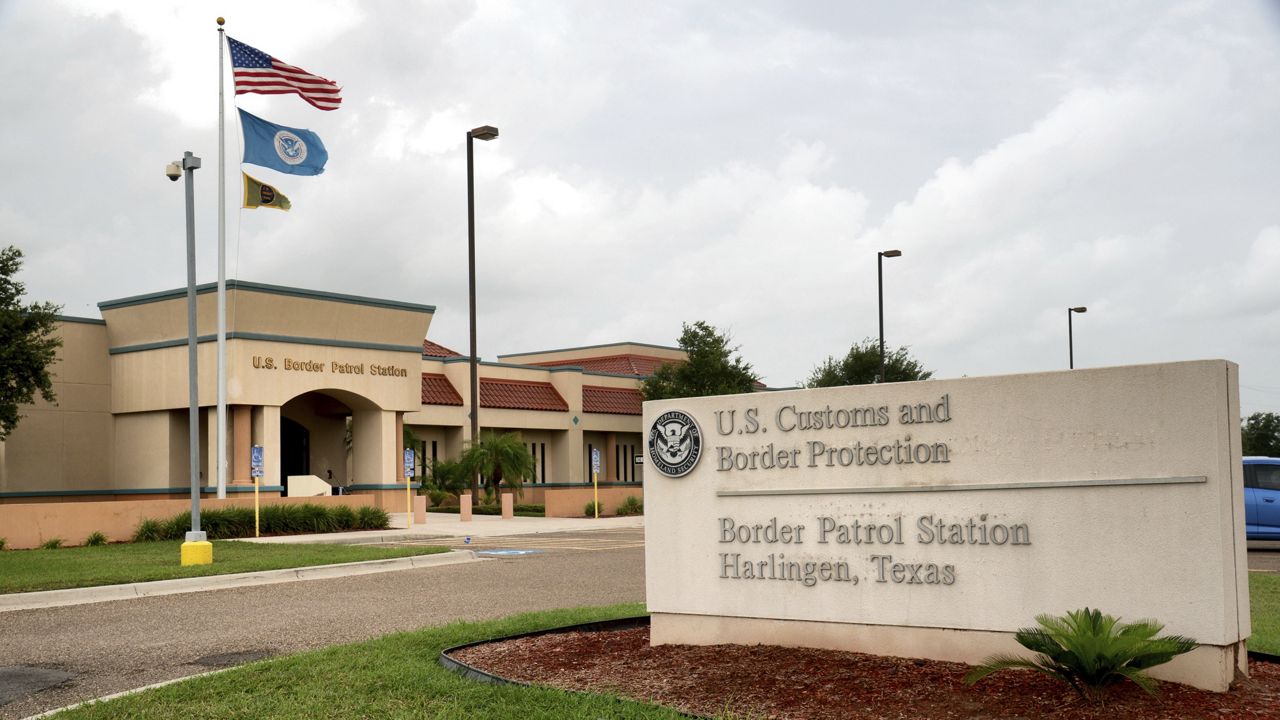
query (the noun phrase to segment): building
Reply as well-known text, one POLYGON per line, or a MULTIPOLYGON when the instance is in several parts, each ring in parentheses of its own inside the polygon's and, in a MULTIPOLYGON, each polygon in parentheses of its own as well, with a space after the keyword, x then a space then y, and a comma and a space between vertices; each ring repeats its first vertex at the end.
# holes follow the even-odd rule
MULTIPOLYGON (((288 496, 290 483, 314 485, 314 477, 391 507, 390 493, 404 493, 403 451, 406 437, 416 453, 415 476, 432 459, 458 457, 469 438, 469 361, 465 356, 426 339, 435 308, 431 306, 238 281, 227 281, 228 495, 251 491, 250 447, 262 445, 265 463, 261 492, 288 496)), ((57 405, 34 404, 0 451, 0 502, 101 501, 151 496, 181 498, 190 492, 186 290, 174 290, 100 302, 101 319, 63 318, 59 328, 65 342, 54 370, 57 405)), ((634 459, 642 453, 640 380, 660 364, 685 359, 681 349, 638 343, 621 343, 502 356, 480 364, 481 431, 518 432, 535 458, 536 476, 527 484, 523 502, 540 502, 564 489, 570 506, 590 484, 591 450, 602 451, 601 484, 631 487, 638 496, 644 470, 634 459)), ((208 495, 216 483, 216 292, 212 283, 197 288, 201 484, 208 495)))

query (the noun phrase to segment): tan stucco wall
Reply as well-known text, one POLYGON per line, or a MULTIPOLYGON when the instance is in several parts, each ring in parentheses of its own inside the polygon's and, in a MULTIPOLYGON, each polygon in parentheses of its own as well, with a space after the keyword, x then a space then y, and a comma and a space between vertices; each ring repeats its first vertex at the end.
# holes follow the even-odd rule
MULTIPOLYGON (((350 342, 408 345, 420 344, 427 332, 432 314, 423 311, 348 302, 318 294, 302 297, 291 294, 253 289, 247 286, 234 287, 234 281, 229 281, 226 299, 228 333, 253 333, 350 342)), ((113 307, 109 300, 100 312, 108 324, 111 347, 116 348, 187 338, 187 302, 185 294, 169 293, 159 300, 113 307)), ((197 335, 208 335, 216 332, 216 293, 202 292, 197 295, 197 335)))
MULTIPOLYGON (((262 405, 280 405, 303 393, 322 390, 352 393, 385 409, 415 411, 421 408, 420 356, 413 353, 293 344, 282 342, 229 340, 227 344, 227 395, 229 404, 262 405), (320 371, 285 370, 286 359, 291 363, 311 361, 320 371), (371 374, 374 365, 402 369, 403 377, 371 374), (333 363, 363 368, 362 374, 333 372, 333 363)), ((111 409, 117 413, 186 407, 188 403, 187 346, 180 346, 112 355, 110 359, 111 377, 111 409)), ((199 400, 201 407, 216 404, 216 343, 202 343, 198 346, 199 400)))
MULTIPOLYGON (((584 506, 593 500, 594 495, 592 486, 588 484, 582 487, 566 488, 548 488, 542 489, 546 517, 584 517, 584 506)), ((615 516, 617 508, 627 497, 632 496, 643 501, 643 487, 638 483, 633 486, 622 487, 614 486, 599 488, 599 499, 601 507, 601 516, 615 516)))
POLYGON ((91 489, 108 485, 111 481, 113 446, 113 423, 109 409, 109 378, 104 360, 106 353, 106 327, 100 324, 70 321, 58 322, 55 333, 64 343, 51 370, 56 401, 53 405, 38 398, 36 403, 21 410, 23 417, 0 451, 0 492, 18 492, 91 489))
MULTIPOLYGON (((95 531, 103 532, 110 541, 128 541, 142 519, 166 519, 190 509, 190 499, 174 497, 170 499, 120 499, 109 501, 26 503, 0 504, 0 536, 4 536, 10 549, 33 548, 52 538, 61 538, 66 545, 80 545, 88 535, 95 531)), ((352 507, 371 505, 381 506, 381 499, 370 495, 350 495, 295 498, 261 497, 262 504, 285 503, 294 504, 306 502, 331 506, 344 505, 352 507)), ((235 497, 219 500, 210 497, 202 498, 201 511, 232 506, 253 507, 252 493, 237 493, 235 497)), ((390 512, 404 512, 403 492, 400 493, 398 505, 384 506, 390 512)))

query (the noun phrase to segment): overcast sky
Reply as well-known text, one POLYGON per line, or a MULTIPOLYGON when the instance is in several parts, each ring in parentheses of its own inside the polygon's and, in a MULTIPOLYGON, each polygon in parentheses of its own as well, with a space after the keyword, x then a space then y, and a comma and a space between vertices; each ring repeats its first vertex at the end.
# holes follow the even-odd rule
POLYGON ((239 210, 239 128, 228 119, 228 277, 436 305, 429 338, 460 351, 467 347, 465 130, 496 124, 502 137, 476 146, 480 355, 484 356, 629 340, 674 346, 682 321, 704 320, 728 332, 768 385, 794 386, 821 360, 876 332, 876 250, 897 248, 904 256, 885 261, 885 333, 942 378, 1064 369, 1067 364, 1066 307, 1089 306, 1074 322, 1076 367, 1217 358, 1240 363, 1243 411, 1280 410, 1280 11, 1270 2, 891 3, 502 1, 181 3, 0 0, 0 164, 0 243, 22 247, 29 296, 62 304, 67 315, 98 317, 98 301, 185 285, 182 190, 163 176, 164 165, 190 149, 205 160, 197 176, 199 281, 216 280, 217 13, 232 37, 343 85, 342 109, 322 113, 294 96, 227 96, 261 118, 318 132, 331 156, 324 175, 304 178, 246 166, 292 199, 293 211, 239 210))

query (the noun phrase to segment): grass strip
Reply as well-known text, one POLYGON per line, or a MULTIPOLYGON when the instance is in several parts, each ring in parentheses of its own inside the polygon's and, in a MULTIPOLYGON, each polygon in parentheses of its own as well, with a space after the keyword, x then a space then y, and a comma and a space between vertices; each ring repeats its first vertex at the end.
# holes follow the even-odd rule
POLYGON ((1249 586, 1252 634, 1248 641, 1248 649, 1280 656, 1280 575, 1266 572, 1249 572, 1249 586))
POLYGON ((448 548, 430 546, 412 547, 379 547, 327 544, 264 544, 230 541, 213 541, 213 564, 182 567, 179 563, 181 540, 88 547, 7 551, 0 553, 0 594, 96 586, 226 574, 404 557, 445 552, 448 548))
POLYGON ((258 719, 365 718, 428 718, 446 720, 562 720, 566 718, 653 719, 672 720, 683 717, 674 711, 605 695, 584 695, 551 689, 496 685, 466 680, 438 665, 439 652, 450 646, 545 628, 643 614, 642 603, 533 613, 477 623, 458 623, 246 665, 229 671, 58 714, 60 720, 131 718, 135 720, 204 717, 258 719))

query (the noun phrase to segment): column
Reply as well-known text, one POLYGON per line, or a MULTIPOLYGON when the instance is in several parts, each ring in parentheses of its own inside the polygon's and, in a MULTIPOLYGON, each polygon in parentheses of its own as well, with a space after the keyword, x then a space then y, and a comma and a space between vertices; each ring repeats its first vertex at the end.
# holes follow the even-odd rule
POLYGON ((404 426, 404 412, 395 412, 395 437, 396 451, 395 455, 396 475, 396 480, 399 485, 405 483, 404 462, 404 434, 403 430, 404 426))
POLYGON ((216 406, 203 409, 205 424, 205 440, 201 449, 202 469, 202 486, 217 486, 217 442, 216 438, 217 424, 216 406))
POLYGON ((230 417, 232 428, 231 439, 232 453, 230 465, 231 473, 230 483, 239 484, 252 484, 250 457, 250 447, 252 443, 251 418, 251 407, 244 405, 232 405, 230 409, 230 417))
POLYGON ((372 484, 383 485, 395 482, 396 477, 394 454, 398 443, 394 435, 397 425, 395 411, 371 410, 357 410, 353 412, 352 441, 353 467, 353 483, 358 484, 372 484))

